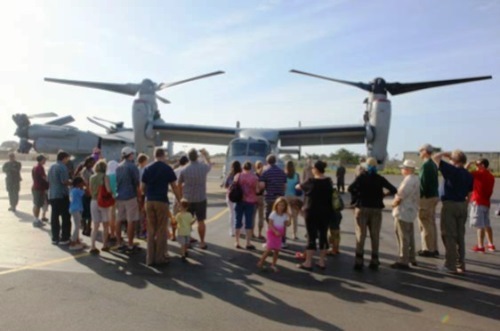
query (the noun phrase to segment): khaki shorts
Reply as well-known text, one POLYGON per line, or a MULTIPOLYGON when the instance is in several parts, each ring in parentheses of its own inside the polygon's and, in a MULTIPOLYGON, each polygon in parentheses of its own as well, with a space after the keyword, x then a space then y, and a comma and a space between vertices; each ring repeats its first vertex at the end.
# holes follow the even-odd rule
POLYGON ((38 208, 42 208, 44 205, 47 199, 47 195, 46 191, 44 191, 32 190, 33 202, 34 206, 38 208))
POLYGON ((98 206, 97 200, 93 199, 92 198, 90 206, 90 210, 92 222, 98 223, 102 222, 105 223, 109 221, 109 207, 105 208, 98 206))
POLYGON ((138 221, 140 218, 139 211, 139 207, 138 203, 137 198, 131 198, 133 199, 125 200, 116 200, 116 208, 118 213, 118 217, 117 220, 120 221, 138 221))

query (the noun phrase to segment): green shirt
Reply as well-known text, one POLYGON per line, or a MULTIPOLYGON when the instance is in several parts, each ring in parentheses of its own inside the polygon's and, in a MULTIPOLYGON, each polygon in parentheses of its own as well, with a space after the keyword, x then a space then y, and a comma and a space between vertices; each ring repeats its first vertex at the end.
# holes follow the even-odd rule
POLYGON ((7 162, 3 164, 2 170, 6 175, 6 182, 9 184, 18 184, 21 180, 21 163, 17 161, 7 161, 7 162))
POLYGON ((90 177, 89 182, 91 188, 91 198, 95 200, 97 200, 98 195, 100 186, 105 184, 104 183, 105 174, 101 173, 95 173, 90 177))
POLYGON ((189 236, 191 232, 191 224, 194 220, 194 218, 190 213, 186 212, 180 212, 176 215, 176 219, 178 226, 178 235, 183 236, 189 236))
POLYGON ((427 198, 438 197, 438 169, 435 163, 431 159, 427 159, 422 166, 419 176, 420 178, 420 198, 427 198))

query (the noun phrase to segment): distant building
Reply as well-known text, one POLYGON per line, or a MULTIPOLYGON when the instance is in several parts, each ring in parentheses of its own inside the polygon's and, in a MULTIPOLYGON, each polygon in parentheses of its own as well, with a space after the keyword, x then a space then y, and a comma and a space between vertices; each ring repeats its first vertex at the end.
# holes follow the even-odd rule
MULTIPOLYGON (((500 152, 486 152, 468 151, 464 151, 467 157, 468 162, 470 161, 477 160, 481 158, 485 158, 489 160, 490 165, 490 169, 495 172, 500 172, 500 152)), ((415 161, 420 166, 422 162, 417 151, 413 151, 409 152, 404 152, 404 159, 410 159, 415 161)))

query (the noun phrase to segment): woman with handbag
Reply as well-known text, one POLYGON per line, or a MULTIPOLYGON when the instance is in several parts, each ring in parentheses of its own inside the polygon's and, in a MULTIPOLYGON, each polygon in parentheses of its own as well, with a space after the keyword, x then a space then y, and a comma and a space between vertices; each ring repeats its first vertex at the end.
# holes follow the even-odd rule
POLYGON ((108 175, 106 176, 107 165, 105 160, 99 160, 94 167, 94 173, 90 178, 89 183, 89 187, 91 194, 91 216, 93 224, 91 236, 91 248, 90 253, 94 255, 99 254, 99 249, 96 248, 96 240, 101 222, 103 225, 103 244, 102 251, 109 251, 108 239, 109 229, 109 208, 114 204, 114 200, 108 175))
POLYGON ((226 190, 226 201, 229 211, 229 226, 230 224, 229 235, 233 238, 235 235, 235 223, 236 223, 235 219, 236 215, 235 210, 235 203, 229 199, 229 195, 230 189, 236 175, 242 172, 241 163, 238 161, 233 161, 231 164, 231 168, 229 173, 222 184, 222 185, 226 190))

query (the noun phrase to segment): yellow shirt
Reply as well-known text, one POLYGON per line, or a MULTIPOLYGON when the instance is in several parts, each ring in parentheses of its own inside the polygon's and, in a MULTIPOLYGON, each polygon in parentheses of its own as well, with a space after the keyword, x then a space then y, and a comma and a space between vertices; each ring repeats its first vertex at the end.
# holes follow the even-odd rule
POLYGON ((178 226, 178 235, 183 236, 189 236, 191 232, 191 223, 195 220, 193 216, 190 213, 186 212, 180 212, 175 215, 178 226))

